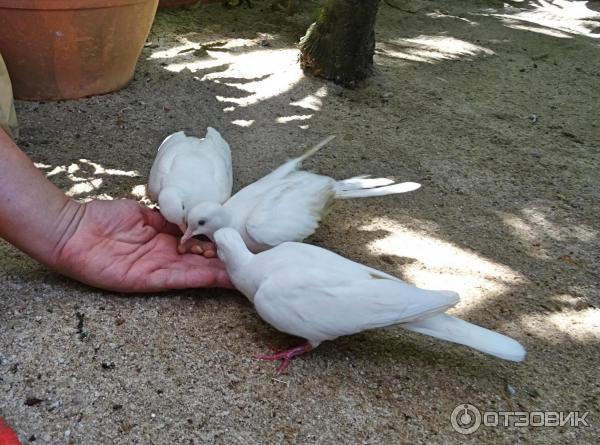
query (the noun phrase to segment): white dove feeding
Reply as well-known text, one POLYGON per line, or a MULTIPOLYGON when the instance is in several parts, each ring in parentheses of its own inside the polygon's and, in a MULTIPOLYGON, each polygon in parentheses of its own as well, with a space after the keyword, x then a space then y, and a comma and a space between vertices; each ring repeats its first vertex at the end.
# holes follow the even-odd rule
POLYGON ((278 330, 306 339, 304 344, 279 353, 256 357, 265 360, 283 360, 277 371, 283 372, 292 358, 309 351, 325 341, 371 329, 397 324, 406 329, 467 346, 488 354, 510 361, 522 361, 527 353, 522 345, 513 339, 446 314, 445 311, 457 304, 460 298, 456 292, 421 289, 383 272, 352 261, 320 247, 294 242, 288 242, 254 255, 246 246, 240 234, 230 228, 224 228, 214 234, 218 256, 225 264, 232 283, 252 302, 261 318, 278 330))
POLYGON ((233 179, 231 154, 229 145, 215 128, 208 127, 205 139, 188 136, 182 131, 172 134, 165 139, 160 146, 150 172, 148 186, 150 197, 158 203, 162 215, 169 221, 179 226, 182 232, 186 231, 186 215, 189 210, 200 203, 205 202, 223 203, 231 196, 233 179))
POLYGON ((300 170, 301 162, 315 153, 336 136, 330 136, 297 158, 290 160, 259 180, 243 188, 222 205, 215 202, 199 204, 189 211, 187 218, 187 230, 182 239, 182 243, 193 236, 203 234, 212 239, 214 233, 221 228, 230 227, 237 230, 250 250, 254 252, 260 252, 287 241, 301 241, 313 234, 322 218, 335 199, 343 199, 380 196, 407 192, 419 188, 420 184, 412 182, 396 183, 390 179, 380 178, 357 177, 337 181, 327 176, 300 170))

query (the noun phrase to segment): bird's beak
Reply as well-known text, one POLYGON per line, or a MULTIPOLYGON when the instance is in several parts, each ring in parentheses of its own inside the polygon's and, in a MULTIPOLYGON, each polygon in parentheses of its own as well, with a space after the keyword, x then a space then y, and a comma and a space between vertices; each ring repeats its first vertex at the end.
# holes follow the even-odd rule
POLYGON ((178 224, 178 226, 183 234, 184 233, 187 231, 187 224, 185 222, 181 222, 183 223, 178 224))
POLYGON ((193 237, 193 232, 190 228, 186 228, 188 229, 185 229, 184 233, 181 239, 180 240, 180 245, 182 245, 188 240, 193 237))

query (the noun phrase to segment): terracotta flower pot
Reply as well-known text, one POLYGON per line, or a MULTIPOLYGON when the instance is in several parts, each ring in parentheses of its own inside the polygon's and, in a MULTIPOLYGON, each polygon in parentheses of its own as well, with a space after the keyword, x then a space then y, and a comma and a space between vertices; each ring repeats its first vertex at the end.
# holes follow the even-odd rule
POLYGON ((133 76, 134 69, 153 21, 159 0, 0 0, 0 51, 5 61, 13 86, 14 96, 19 99, 37 100, 70 99, 105 93, 124 87, 133 76))

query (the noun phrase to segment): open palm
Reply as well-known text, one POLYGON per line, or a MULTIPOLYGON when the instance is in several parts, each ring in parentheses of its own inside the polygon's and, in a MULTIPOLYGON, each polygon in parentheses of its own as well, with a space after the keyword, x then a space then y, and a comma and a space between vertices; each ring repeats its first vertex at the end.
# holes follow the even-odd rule
POLYGON ((93 201, 85 204, 78 224, 56 255, 58 268, 61 272, 89 285, 105 289, 126 292, 158 291, 172 289, 203 287, 231 287, 228 276, 222 263, 217 259, 208 259, 198 255, 189 253, 181 254, 177 252, 179 229, 165 220, 159 213, 131 200, 119 200, 115 201, 93 201))

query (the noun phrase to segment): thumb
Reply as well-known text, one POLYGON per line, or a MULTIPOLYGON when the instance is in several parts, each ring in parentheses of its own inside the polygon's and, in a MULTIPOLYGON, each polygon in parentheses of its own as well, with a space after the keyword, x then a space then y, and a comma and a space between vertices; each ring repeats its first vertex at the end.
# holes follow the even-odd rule
POLYGON ((169 234, 175 236, 181 236, 182 234, 180 229, 174 224, 167 221, 157 209, 151 209, 147 207, 140 203, 140 210, 144 219, 145 224, 149 225, 157 231, 161 233, 169 234))

